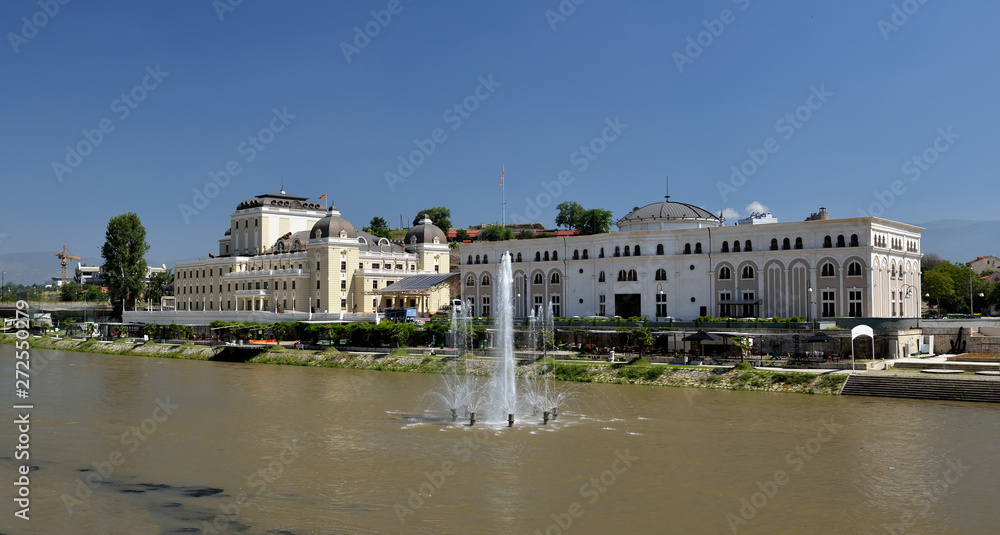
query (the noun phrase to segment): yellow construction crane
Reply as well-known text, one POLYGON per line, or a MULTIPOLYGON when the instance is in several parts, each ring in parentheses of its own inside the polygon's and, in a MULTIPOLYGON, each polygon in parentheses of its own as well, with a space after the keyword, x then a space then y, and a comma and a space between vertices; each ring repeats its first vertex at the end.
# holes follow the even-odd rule
POLYGON ((65 244, 61 253, 55 253, 55 257, 56 256, 61 259, 62 277, 62 282, 64 285, 67 281, 66 271, 67 267, 67 259, 80 260, 82 258, 68 253, 65 244))

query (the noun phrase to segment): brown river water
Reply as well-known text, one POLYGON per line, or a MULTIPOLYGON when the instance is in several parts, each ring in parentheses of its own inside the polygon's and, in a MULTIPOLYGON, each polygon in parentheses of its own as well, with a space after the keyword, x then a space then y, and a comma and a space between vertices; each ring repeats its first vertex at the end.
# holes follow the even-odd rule
POLYGON ((0 382, 7 391, 0 437, 1 533, 115 534, 192 533, 296 534, 345 533, 667 533, 690 534, 1000 534, 1000 406, 983 404, 611 385, 555 383, 557 388, 572 390, 572 399, 548 426, 533 418, 506 425, 454 423, 429 392, 442 386, 437 375, 189 361, 33 350, 48 361, 44 369, 32 369, 30 403, 30 521, 15 517, 16 443, 13 348, 4 345, 0 382))

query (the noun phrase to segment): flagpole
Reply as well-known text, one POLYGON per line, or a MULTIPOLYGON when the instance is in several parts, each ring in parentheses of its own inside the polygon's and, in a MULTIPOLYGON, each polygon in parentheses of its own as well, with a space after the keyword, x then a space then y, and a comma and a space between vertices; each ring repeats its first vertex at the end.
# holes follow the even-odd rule
POLYGON ((506 227, 505 218, 505 194, 504 173, 504 169, 502 165, 501 181, 502 203, 501 201, 502 209, 502 226, 506 227))

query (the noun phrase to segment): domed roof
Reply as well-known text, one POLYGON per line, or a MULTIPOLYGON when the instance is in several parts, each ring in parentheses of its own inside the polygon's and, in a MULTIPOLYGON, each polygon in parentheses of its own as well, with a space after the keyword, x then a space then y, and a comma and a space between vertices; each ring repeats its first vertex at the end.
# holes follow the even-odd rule
POLYGON ((432 243, 447 244, 447 237, 444 231, 433 224, 428 214, 423 214, 419 223, 408 231, 404 240, 404 244, 408 245, 417 244, 432 243))
POLYGON ((345 238, 356 239, 358 236, 358 231, 349 221, 342 217, 336 206, 331 205, 326 216, 318 221, 314 224, 310 233, 310 239, 332 237, 337 238, 341 237, 342 231, 346 233, 345 238))
POLYGON ((632 223, 669 220, 680 221, 705 220, 715 223, 721 223, 719 217, 704 209, 690 204, 669 201, 669 197, 665 201, 650 204, 633 211, 618 221, 618 225, 625 223, 632 223))

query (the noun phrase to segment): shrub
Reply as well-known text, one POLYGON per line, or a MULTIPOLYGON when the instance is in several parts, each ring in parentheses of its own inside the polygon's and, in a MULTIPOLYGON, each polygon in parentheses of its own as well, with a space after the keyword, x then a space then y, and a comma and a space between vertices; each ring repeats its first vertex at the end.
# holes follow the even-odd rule
POLYGON ((554 376, 557 379, 566 381, 587 382, 592 382, 592 377, 589 368, 583 365, 565 364, 560 364, 555 367, 554 376))

